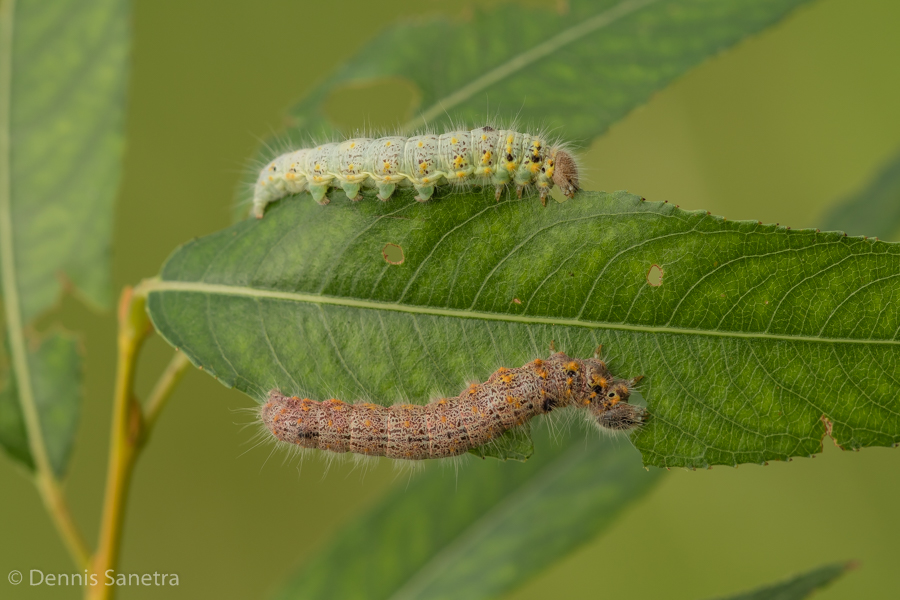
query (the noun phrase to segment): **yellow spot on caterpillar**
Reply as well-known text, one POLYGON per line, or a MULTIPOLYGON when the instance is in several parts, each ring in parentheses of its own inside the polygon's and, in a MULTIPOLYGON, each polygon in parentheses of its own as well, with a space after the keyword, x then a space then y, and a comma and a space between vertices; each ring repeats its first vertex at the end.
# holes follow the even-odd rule
POLYGON ((581 403, 584 405, 588 405, 590 404, 590 400, 586 399, 581 403))
POLYGON ((547 379, 549 375, 548 370, 544 368, 543 368, 538 371, 539 376, 543 379, 547 379))
POLYGON ((392 144, 392 142, 391 141, 387 141, 385 144, 386 147, 390 147, 392 144))
POLYGON ((577 372, 579 368, 579 367, 578 363, 574 361, 570 361, 565 367, 567 371, 572 372, 577 372))
POLYGON ((534 361, 534 365, 538 367, 542 366, 544 363, 544 361, 540 359, 537 359, 534 361))
POLYGON ((487 138, 486 134, 482 134, 481 137, 482 141, 486 141, 487 138))
POLYGON ((507 139, 507 144, 512 144, 514 140, 514 136, 513 135, 509 135, 507 139))
POLYGON ((424 146, 423 142, 421 141, 419 141, 417 145, 420 148, 424 146))
POLYGON ((501 376, 501 380, 505 383, 511 383, 514 378, 514 374, 507 374, 509 375, 505 375, 501 376))
POLYGON ((329 427, 333 427, 333 422, 330 418, 328 421, 328 425, 329 427))
POLYGON ((456 137, 452 137, 454 138, 451 138, 451 144, 456 145, 458 143, 458 139, 456 137))
POLYGON ((268 179, 269 181, 273 181, 274 179, 274 177, 273 176, 269 176, 268 179))
POLYGON ((420 172, 423 173, 427 172, 428 166, 429 168, 429 163, 427 161, 420 163, 419 168, 420 172))
POLYGON ((391 163, 387 161, 384 161, 383 166, 383 172, 389 172, 391 168, 391 163))
POLYGON ((407 419, 404 423, 404 427, 409 428, 410 426, 410 421, 408 420, 407 419))
POLYGON ((302 418, 298 418, 296 421, 297 426, 298 425, 302 424, 303 420, 302 418))
POLYGON ((573 378, 572 377, 568 377, 566 381, 568 386, 571 386, 573 382, 573 378))
POLYGON ((445 405, 447 404, 447 400, 445 399, 440 399, 438 402, 439 405, 445 405))
POLYGON ((352 142, 349 147, 352 149, 353 148, 355 148, 356 144, 355 142, 352 142))
POLYGON ((352 162, 351 164, 348 165, 348 170, 354 170, 355 166, 352 162))
POLYGON ((440 420, 442 423, 446 423, 447 421, 447 420, 446 416, 442 415, 440 418, 440 420))
POLYGON ((260 185, 264 187, 267 183, 266 181, 262 181, 261 180, 260 185))
POLYGON ((478 408, 477 406, 473 406, 472 409, 473 414, 478 414, 478 408))
POLYGON ((317 163, 316 163, 314 167, 314 169, 318 171, 322 169, 321 164, 317 163))
POLYGON ((370 428, 372 427, 372 423, 370 420, 366 419, 364 422, 364 424, 365 426, 370 428))
POLYGON ((532 173, 536 173, 540 170, 541 166, 540 163, 535 162, 531 164, 529 168, 532 173))

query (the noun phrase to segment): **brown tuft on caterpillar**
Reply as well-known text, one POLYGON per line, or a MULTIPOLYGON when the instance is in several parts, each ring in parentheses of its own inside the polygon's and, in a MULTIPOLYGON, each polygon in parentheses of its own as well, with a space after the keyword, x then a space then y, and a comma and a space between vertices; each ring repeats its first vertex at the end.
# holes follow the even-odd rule
POLYGON ((647 412, 642 408, 628 403, 631 392, 640 378, 622 379, 612 376, 604 362, 597 358, 578 360, 559 352, 544 360, 539 359, 515 369, 499 368, 485 383, 472 385, 456 397, 439 399, 423 406, 406 404, 385 406, 369 403, 349 404, 333 398, 322 402, 285 395, 273 389, 260 411, 262 422, 278 440, 306 448, 410 460, 452 457, 496 439, 507 430, 524 424, 537 415, 548 413, 557 408, 572 407, 587 409, 593 420, 601 429, 616 431, 633 431, 647 421, 647 412))

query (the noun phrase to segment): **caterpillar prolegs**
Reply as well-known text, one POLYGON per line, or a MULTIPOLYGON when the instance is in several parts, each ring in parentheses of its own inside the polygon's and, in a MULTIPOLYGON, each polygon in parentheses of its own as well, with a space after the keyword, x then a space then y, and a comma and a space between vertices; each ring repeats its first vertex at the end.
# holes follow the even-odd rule
POLYGON ((437 135, 425 134, 411 137, 355 138, 285 153, 270 161, 260 173, 254 188, 253 211, 257 218, 262 218, 266 205, 288 195, 308 191, 320 205, 329 202, 326 194, 330 188, 340 187, 351 200, 361 200, 361 188, 376 188, 379 200, 387 201, 398 187, 412 187, 417 191, 416 200, 423 202, 430 199, 438 185, 494 185, 498 201, 506 185, 515 184, 519 198, 528 187, 536 186, 543 204, 555 184, 570 199, 579 188, 578 167, 572 155, 561 145, 548 143, 543 136, 484 126, 470 131, 460 130, 437 135))
POLYGON ((604 362, 597 357, 579 361, 559 352, 544 360, 539 359, 518 368, 499 368, 485 383, 472 385, 457 397, 440 399, 423 406, 403 404, 388 407, 370 403, 352 404, 333 399, 320 402, 304 398, 286 396, 276 390, 270 391, 267 402, 261 407, 262 422, 278 440, 307 448, 410 460, 452 457, 494 440, 507 430, 524 424, 533 417, 568 406, 585 409, 600 428, 616 431, 629 431, 640 427, 648 417, 645 409, 627 403, 632 390, 641 377, 626 380, 612 376, 604 362))

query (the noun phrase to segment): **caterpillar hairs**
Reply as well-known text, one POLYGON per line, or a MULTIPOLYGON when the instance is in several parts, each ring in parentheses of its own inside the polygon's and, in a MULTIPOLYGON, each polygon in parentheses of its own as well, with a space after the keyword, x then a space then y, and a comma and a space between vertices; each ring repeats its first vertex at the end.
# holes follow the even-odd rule
POLYGON ((308 191, 319 204, 329 203, 326 193, 332 188, 341 188, 351 200, 361 200, 361 188, 376 188, 378 198, 387 202, 398 187, 413 187, 417 193, 415 199, 425 203, 439 186, 494 185, 498 201, 507 185, 514 185, 519 198, 527 188, 536 188, 544 205, 551 189, 556 185, 570 199, 579 188, 579 173, 575 159, 563 144, 549 144, 544 136, 485 126, 472 130, 456 130, 441 134, 426 134, 409 137, 355 138, 284 153, 270 161, 261 171, 254 186, 253 214, 262 219, 267 205, 288 195, 308 191))
POLYGON ((457 456, 497 438, 507 430, 524 424, 535 416, 549 413, 557 408, 570 407, 584 409, 599 428, 610 431, 633 431, 647 420, 647 413, 643 408, 627 403, 631 392, 642 377, 627 380, 614 377, 599 356, 599 348, 593 359, 573 359, 559 351, 545 360, 538 359, 518 368, 499 368, 485 383, 472 385, 457 397, 438 399, 424 406, 407 404, 385 406, 369 403, 350 404, 336 399, 318 401, 285 395, 273 389, 259 411, 262 422, 277 440, 305 448, 313 448, 333 452, 416 460, 457 456))

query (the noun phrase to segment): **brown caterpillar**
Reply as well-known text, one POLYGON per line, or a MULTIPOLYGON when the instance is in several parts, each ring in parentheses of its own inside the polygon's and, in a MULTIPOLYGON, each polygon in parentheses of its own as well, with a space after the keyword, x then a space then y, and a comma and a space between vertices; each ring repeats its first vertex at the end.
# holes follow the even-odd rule
POLYGON ((285 396, 275 389, 269 393, 268 400, 260 409, 262 422, 278 440, 307 448, 411 460, 457 456, 493 440, 507 430, 524 424, 533 417, 560 408, 570 406, 587 409, 599 428, 615 431, 629 431, 641 427, 648 415, 643 408, 628 404, 631 389, 642 377, 626 380, 612 376, 604 362, 597 357, 579 361, 559 352, 544 360, 538 359, 519 368, 499 368, 484 384, 474 384, 455 398, 442 398, 423 406, 406 404, 385 406, 369 403, 351 404, 335 399, 320 402, 303 398, 285 396))

